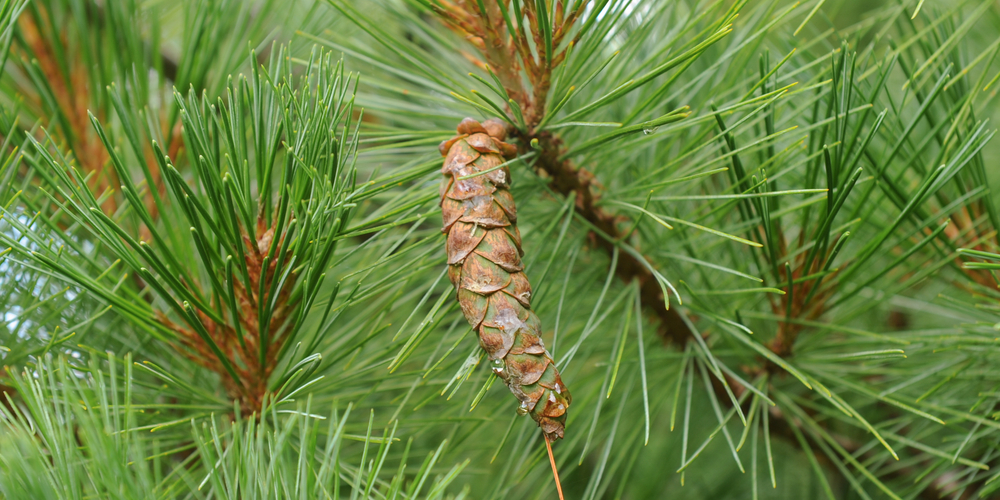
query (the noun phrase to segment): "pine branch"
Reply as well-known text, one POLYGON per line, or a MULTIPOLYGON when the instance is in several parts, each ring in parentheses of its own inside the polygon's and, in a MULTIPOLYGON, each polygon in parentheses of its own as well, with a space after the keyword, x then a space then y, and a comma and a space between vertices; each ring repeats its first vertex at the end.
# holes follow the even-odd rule
MULTIPOLYGON (((548 118, 545 114, 553 70, 561 64, 573 42, 557 54, 551 53, 573 29, 575 23, 587 7, 581 3, 564 15, 562 2, 557 2, 556 13, 546 13, 547 7, 537 10, 534 2, 523 3, 523 18, 515 15, 516 5, 509 12, 504 2, 488 2, 492 9, 482 13, 469 0, 436 9, 443 19, 473 38, 473 42, 482 52, 490 68, 495 70, 510 105, 516 105, 526 127, 512 129, 518 140, 519 154, 526 155, 537 149, 541 152, 533 163, 535 169, 550 178, 552 189, 563 196, 574 196, 575 209, 596 231, 594 241, 610 256, 626 235, 619 227, 619 218, 597 206, 595 202, 599 196, 593 176, 585 169, 577 167, 567 157, 567 150, 561 138, 549 131, 537 130, 538 125, 548 118), (513 59, 514 54, 520 54, 532 91, 530 98, 521 85, 520 66, 513 59), (536 59, 530 52, 526 37, 529 32, 538 55, 536 59), (553 14, 558 23, 553 24, 546 18, 553 14)), ((662 339, 681 345, 688 341, 692 333, 674 310, 670 309, 664 289, 647 265, 629 252, 620 256, 615 272, 623 283, 639 282, 640 300, 653 317, 658 317, 662 339)))
MULTIPOLYGON (((529 192, 565 194, 572 204, 589 203, 602 214, 576 215, 582 229, 602 234, 601 223, 609 229, 604 246, 641 262, 650 260, 619 239, 623 232, 668 247, 671 239, 659 228, 676 224, 689 229, 675 232, 688 262, 685 301, 699 320, 717 325, 693 336, 701 365, 719 384, 707 394, 716 406, 720 424, 705 442, 725 433, 727 419, 737 415, 748 425, 735 388, 748 386, 735 377, 741 371, 752 379, 767 374, 770 385, 753 393, 755 399, 784 394, 818 409, 809 422, 827 420, 834 411, 843 414, 834 424, 787 428, 810 432, 835 469, 862 493, 848 466, 891 496, 890 472, 896 455, 881 419, 928 418, 926 411, 896 400, 903 412, 885 416, 874 404, 891 400, 870 394, 847 402, 841 394, 862 372, 897 380, 893 360, 919 356, 911 349, 870 349, 866 342, 899 342, 895 336, 846 329, 845 321, 888 302, 863 295, 903 276, 914 276, 893 289, 896 294, 929 275, 936 263, 920 268, 913 257, 936 249, 945 226, 934 219, 953 212, 941 188, 975 159, 986 135, 967 134, 943 171, 919 165, 920 149, 910 147, 913 128, 895 126, 906 103, 890 102, 890 110, 872 119, 892 66, 841 47, 824 56, 804 52, 810 61, 799 67, 796 49, 774 66, 763 53, 758 74, 747 74, 749 56, 794 14, 794 7, 755 9, 730 47, 722 46, 708 62, 698 58, 732 30, 738 4, 705 24, 677 22, 681 36, 697 25, 703 30, 686 40, 667 29, 669 42, 649 36, 669 16, 667 7, 642 11, 651 28, 615 25, 621 6, 616 4, 600 15, 584 20, 598 26, 595 38, 580 37, 579 56, 552 76, 552 93, 565 97, 539 119, 530 97, 511 103, 511 95, 544 83, 533 70, 542 57, 525 59, 522 79, 499 76, 514 65, 477 64, 485 74, 472 76, 489 90, 468 96, 455 90, 446 43, 428 36, 429 53, 399 48, 390 31, 376 27, 356 11, 350 19, 397 53, 413 72, 395 71, 406 83, 401 94, 445 106, 446 101, 410 92, 413 86, 425 86, 511 124, 523 156, 531 155, 546 184, 527 188, 529 192), (678 124, 664 127, 674 115, 623 126, 678 102, 691 103, 691 116, 678 124), (624 206, 643 215, 620 233, 608 205, 624 206), (761 288, 727 287, 708 268, 765 284, 761 288), (649 196, 645 202, 624 196, 677 183, 681 196, 649 196), (751 247, 734 251, 690 232, 700 231, 751 247), (850 440, 866 451, 866 463, 857 462, 839 442, 850 440), (577 166, 590 165, 611 188, 596 192, 594 180, 577 166), (906 154, 896 158, 879 154, 898 140, 906 154), (628 54, 616 60, 615 46, 598 51, 618 36, 628 54), (827 380, 819 367, 836 365, 836 374, 827 380), (781 137, 797 128, 806 135, 797 140, 781 137), (611 134, 587 133, 594 127, 615 127, 611 134), (866 341, 845 340, 840 333, 868 337, 866 341), (730 169, 707 169, 715 163, 732 163, 730 169), (816 195, 801 201, 784 201, 799 194, 816 195), (577 110, 555 117, 566 103, 577 110), (663 213, 691 213, 687 221, 663 213), (675 56, 665 62, 659 57, 669 49, 675 56), (728 171, 730 183, 712 174, 728 171), (589 95, 579 97, 575 89, 588 87, 589 95), (873 192, 887 195, 870 204, 873 192), (798 78, 801 91, 786 81, 798 78), (629 167, 634 161, 649 171, 629 167), (698 279, 701 290, 688 285, 698 279)), ((589 336, 626 296, 606 282, 596 301, 588 300, 583 317, 591 316, 563 362, 567 364, 584 349, 596 349, 589 336)), ((517 40, 548 50, 544 17, 559 7, 511 14, 522 3, 512 2, 506 19, 511 47, 517 40)), ((463 12, 462 34, 477 35, 479 6, 468 3, 448 7, 463 12)), ((404 13, 391 17, 416 34, 433 29, 404 13)), ((770 435, 781 438, 781 414, 769 414, 775 428, 765 427, 764 447, 771 456, 770 435)), ((610 362, 600 394, 616 380, 621 365, 610 362)), ((861 37, 876 24, 867 22, 837 36, 861 37)), ((356 51, 388 70, 395 62, 365 51, 356 51)), ((389 118, 380 133, 412 131, 389 118)), ((438 116, 430 104, 411 109, 422 117, 438 116)), ((822 35, 795 48, 818 46, 828 47, 822 35)), ((376 95, 394 95, 400 91, 387 85, 377 88, 376 95)), ((600 281, 600 273, 588 272, 579 282, 600 281)), ((590 430, 583 443, 583 457, 596 431, 590 430)), ((651 256, 670 258, 676 253, 657 249, 651 256)), ((561 239, 547 247, 562 257, 561 239)), ((617 340, 604 346, 617 352, 623 344, 617 340)), ((601 421, 598 402, 591 429, 601 421)), ((687 375, 669 381, 682 387, 687 375)), ((782 434, 800 445, 794 431, 782 434)), ((647 423, 649 392, 644 384, 647 423)), ((898 10, 880 12, 889 20, 898 10)), ((572 256, 566 277, 575 272, 572 256)))
MULTIPOLYGON (((993 2, 875 6, 850 26, 851 0, 788 2, 429 0, 319 3, 305 6, 203 2, 179 5, 39 1, 49 20, 37 25, 54 69, 66 81, 82 60, 87 90, 61 103, 42 69, 16 56, 0 82, 1 151, 0 356, 14 368, 4 383, 17 391, 0 422, 0 495, 14 497, 169 496, 250 496, 278 490, 293 496, 443 497, 446 485, 474 484, 478 497, 554 496, 546 450, 533 419, 516 419, 506 391, 497 391, 482 348, 536 375, 554 369, 573 387, 573 411, 558 417, 568 430, 551 456, 570 498, 698 496, 703 485, 725 484, 706 495, 866 497, 990 496, 999 488, 995 382, 997 222, 988 175, 1000 41, 993 36, 993 2), (476 321, 484 300, 514 304, 520 288, 490 292, 466 281, 458 305, 448 289, 434 204, 439 165, 434 149, 459 119, 478 112, 498 138, 502 119, 521 158, 501 161, 510 148, 475 138, 485 151, 480 176, 505 190, 509 166, 527 256, 511 266, 511 251, 489 262, 530 271, 533 297, 517 303, 545 320, 510 338, 533 352, 506 351, 491 329, 468 334, 460 309, 476 321), (332 48, 363 73, 360 85, 306 47, 242 56, 301 19, 302 37, 332 48), (99 189, 78 158, 73 133, 97 143, 118 183, 99 189), (349 419, 314 409, 343 407, 347 400, 374 412, 349 419), (82 101, 91 112, 81 132, 62 126, 82 101), (163 54, 177 63, 173 83, 165 78, 163 54), (404 469, 407 456, 427 456, 423 467, 404 469), (399 463, 395 479, 381 465, 399 463), (248 77, 225 78, 240 66, 248 77)), ((501 236, 504 219, 496 210, 457 234, 501 236)), ((509 384, 524 402, 537 390, 521 377, 509 384)), ((511 272, 483 267, 478 275, 503 278, 511 272)), ((445 220, 468 207, 445 202, 445 220)), ((33 53, 21 37, 15 50, 33 53)))
MULTIPOLYGON (((604 210, 595 203, 599 198, 594 177, 585 169, 576 167, 569 159, 562 159, 567 151, 560 138, 549 132, 543 132, 536 136, 519 134, 519 154, 525 154, 533 150, 532 141, 537 141, 540 153, 533 166, 551 179, 551 189, 564 196, 573 196, 575 210, 596 229, 593 241, 609 255, 615 252, 617 244, 629 236, 620 227, 620 218, 604 210)), ((630 253, 621 253, 614 271, 623 283, 638 282, 640 289, 640 300, 646 310, 658 320, 660 337, 679 346, 688 342, 693 334, 682 319, 676 309, 670 309, 662 287, 647 265, 630 253)))
MULTIPOLYGON (((280 391, 293 392, 310 365, 297 366, 284 357, 291 353, 306 358, 312 353, 289 352, 318 293, 338 239, 347 231, 353 201, 365 198, 355 187, 356 130, 351 132, 349 118, 354 101, 347 93, 350 78, 327 54, 315 53, 308 66, 314 85, 289 90, 294 78, 285 60, 277 56, 268 74, 256 69, 251 77, 229 82, 227 102, 213 106, 207 98, 175 96, 184 128, 185 151, 194 167, 196 185, 188 185, 174 165, 182 159, 166 155, 155 141, 150 145, 171 194, 163 203, 165 219, 154 220, 131 181, 123 182, 121 194, 142 224, 132 235, 124 223, 105 214, 96 196, 50 144, 33 141, 38 156, 32 163, 48 182, 48 201, 83 226, 154 293, 142 303, 89 276, 83 252, 68 256, 25 223, 13 223, 16 232, 0 236, 24 259, 38 263, 114 305, 131 320, 153 330, 191 360, 219 375, 230 397, 240 403, 245 413, 260 412, 268 395, 280 391), (280 375, 276 370, 284 364, 299 371, 280 375), (222 152, 211 145, 215 140, 227 144, 222 152), (174 230, 187 225, 188 239, 174 230), (248 144, 245 137, 252 131, 256 140, 248 144), (249 123, 251 112, 262 120, 249 123), (260 188, 255 202, 252 186, 260 188), (186 257, 194 266, 182 264, 186 257)), ((125 180, 131 175, 98 118, 90 117, 116 175, 125 180)), ((49 220, 50 215, 39 212, 37 216, 49 220)))

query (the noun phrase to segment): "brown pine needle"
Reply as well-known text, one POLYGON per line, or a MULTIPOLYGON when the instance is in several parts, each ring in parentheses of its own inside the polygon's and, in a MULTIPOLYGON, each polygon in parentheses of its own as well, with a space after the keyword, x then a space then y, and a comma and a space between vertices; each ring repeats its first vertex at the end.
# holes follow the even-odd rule
POLYGON ((550 441, 547 435, 543 434, 548 454, 559 498, 559 500, 564 500, 563 494, 560 481, 557 466, 554 457, 550 441))

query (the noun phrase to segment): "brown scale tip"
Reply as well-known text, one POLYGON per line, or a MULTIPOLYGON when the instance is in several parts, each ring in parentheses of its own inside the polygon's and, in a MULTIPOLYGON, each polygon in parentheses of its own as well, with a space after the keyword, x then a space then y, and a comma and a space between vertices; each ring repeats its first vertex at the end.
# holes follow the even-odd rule
POLYGON ((482 123, 483 128, 485 129, 488 135, 500 141, 504 141, 506 138, 506 128, 503 122, 498 119, 492 118, 482 123))
POLYGON ((481 123, 472 118, 466 117, 459 124, 455 129, 461 134, 467 134, 469 135, 477 133, 487 133, 487 130, 483 127, 481 123))

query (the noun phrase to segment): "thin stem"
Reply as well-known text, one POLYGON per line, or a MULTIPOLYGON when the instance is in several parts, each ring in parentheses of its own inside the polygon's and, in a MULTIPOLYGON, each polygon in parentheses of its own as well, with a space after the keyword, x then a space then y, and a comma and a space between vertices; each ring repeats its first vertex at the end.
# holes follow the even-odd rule
POLYGON ((560 500, 564 500, 564 496, 563 493, 556 463, 554 457, 549 437, 543 433, 543 435, 545 442, 552 471, 558 494, 560 500))

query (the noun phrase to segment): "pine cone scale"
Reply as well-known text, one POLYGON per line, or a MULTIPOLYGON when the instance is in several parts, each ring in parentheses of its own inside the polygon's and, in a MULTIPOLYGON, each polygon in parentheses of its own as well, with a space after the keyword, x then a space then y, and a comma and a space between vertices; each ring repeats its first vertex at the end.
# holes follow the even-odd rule
POLYGON ((447 244, 448 254, 448 264, 460 264, 476 249, 487 235, 487 231, 480 229, 474 224, 456 222, 451 228, 448 234, 448 240, 447 244))
POLYGON ((458 294, 458 299, 462 310, 468 322, 475 327, 482 323, 488 311, 489 302, 488 297, 463 289, 459 289, 458 294))
MULTIPOLYGON (((517 210, 512 196, 508 190, 504 189, 503 190, 499 190, 494 194, 493 198, 496 203, 505 213, 508 219, 512 224, 517 222, 517 210)), ((517 239, 519 246, 520 244, 519 235, 517 239)))
POLYGON ((472 148, 481 153, 494 153, 498 154, 501 152, 494 140, 484 133, 477 133, 468 137, 466 140, 472 148))
POLYGON ((500 205, 494 201, 492 197, 486 196, 469 199, 463 202, 463 213, 459 219, 463 222, 477 224, 486 228, 492 229, 493 228, 509 226, 510 222, 500 205))
POLYGON ((489 230, 479 229, 485 231, 485 236, 474 250, 475 253, 484 257, 509 272, 516 272, 521 271, 523 267, 517 246, 505 232, 498 230, 489 230))
POLYGON ((466 259, 461 269, 460 287, 481 295, 486 295, 508 288, 514 277, 521 273, 512 275, 497 265, 482 256, 476 254, 466 259))

